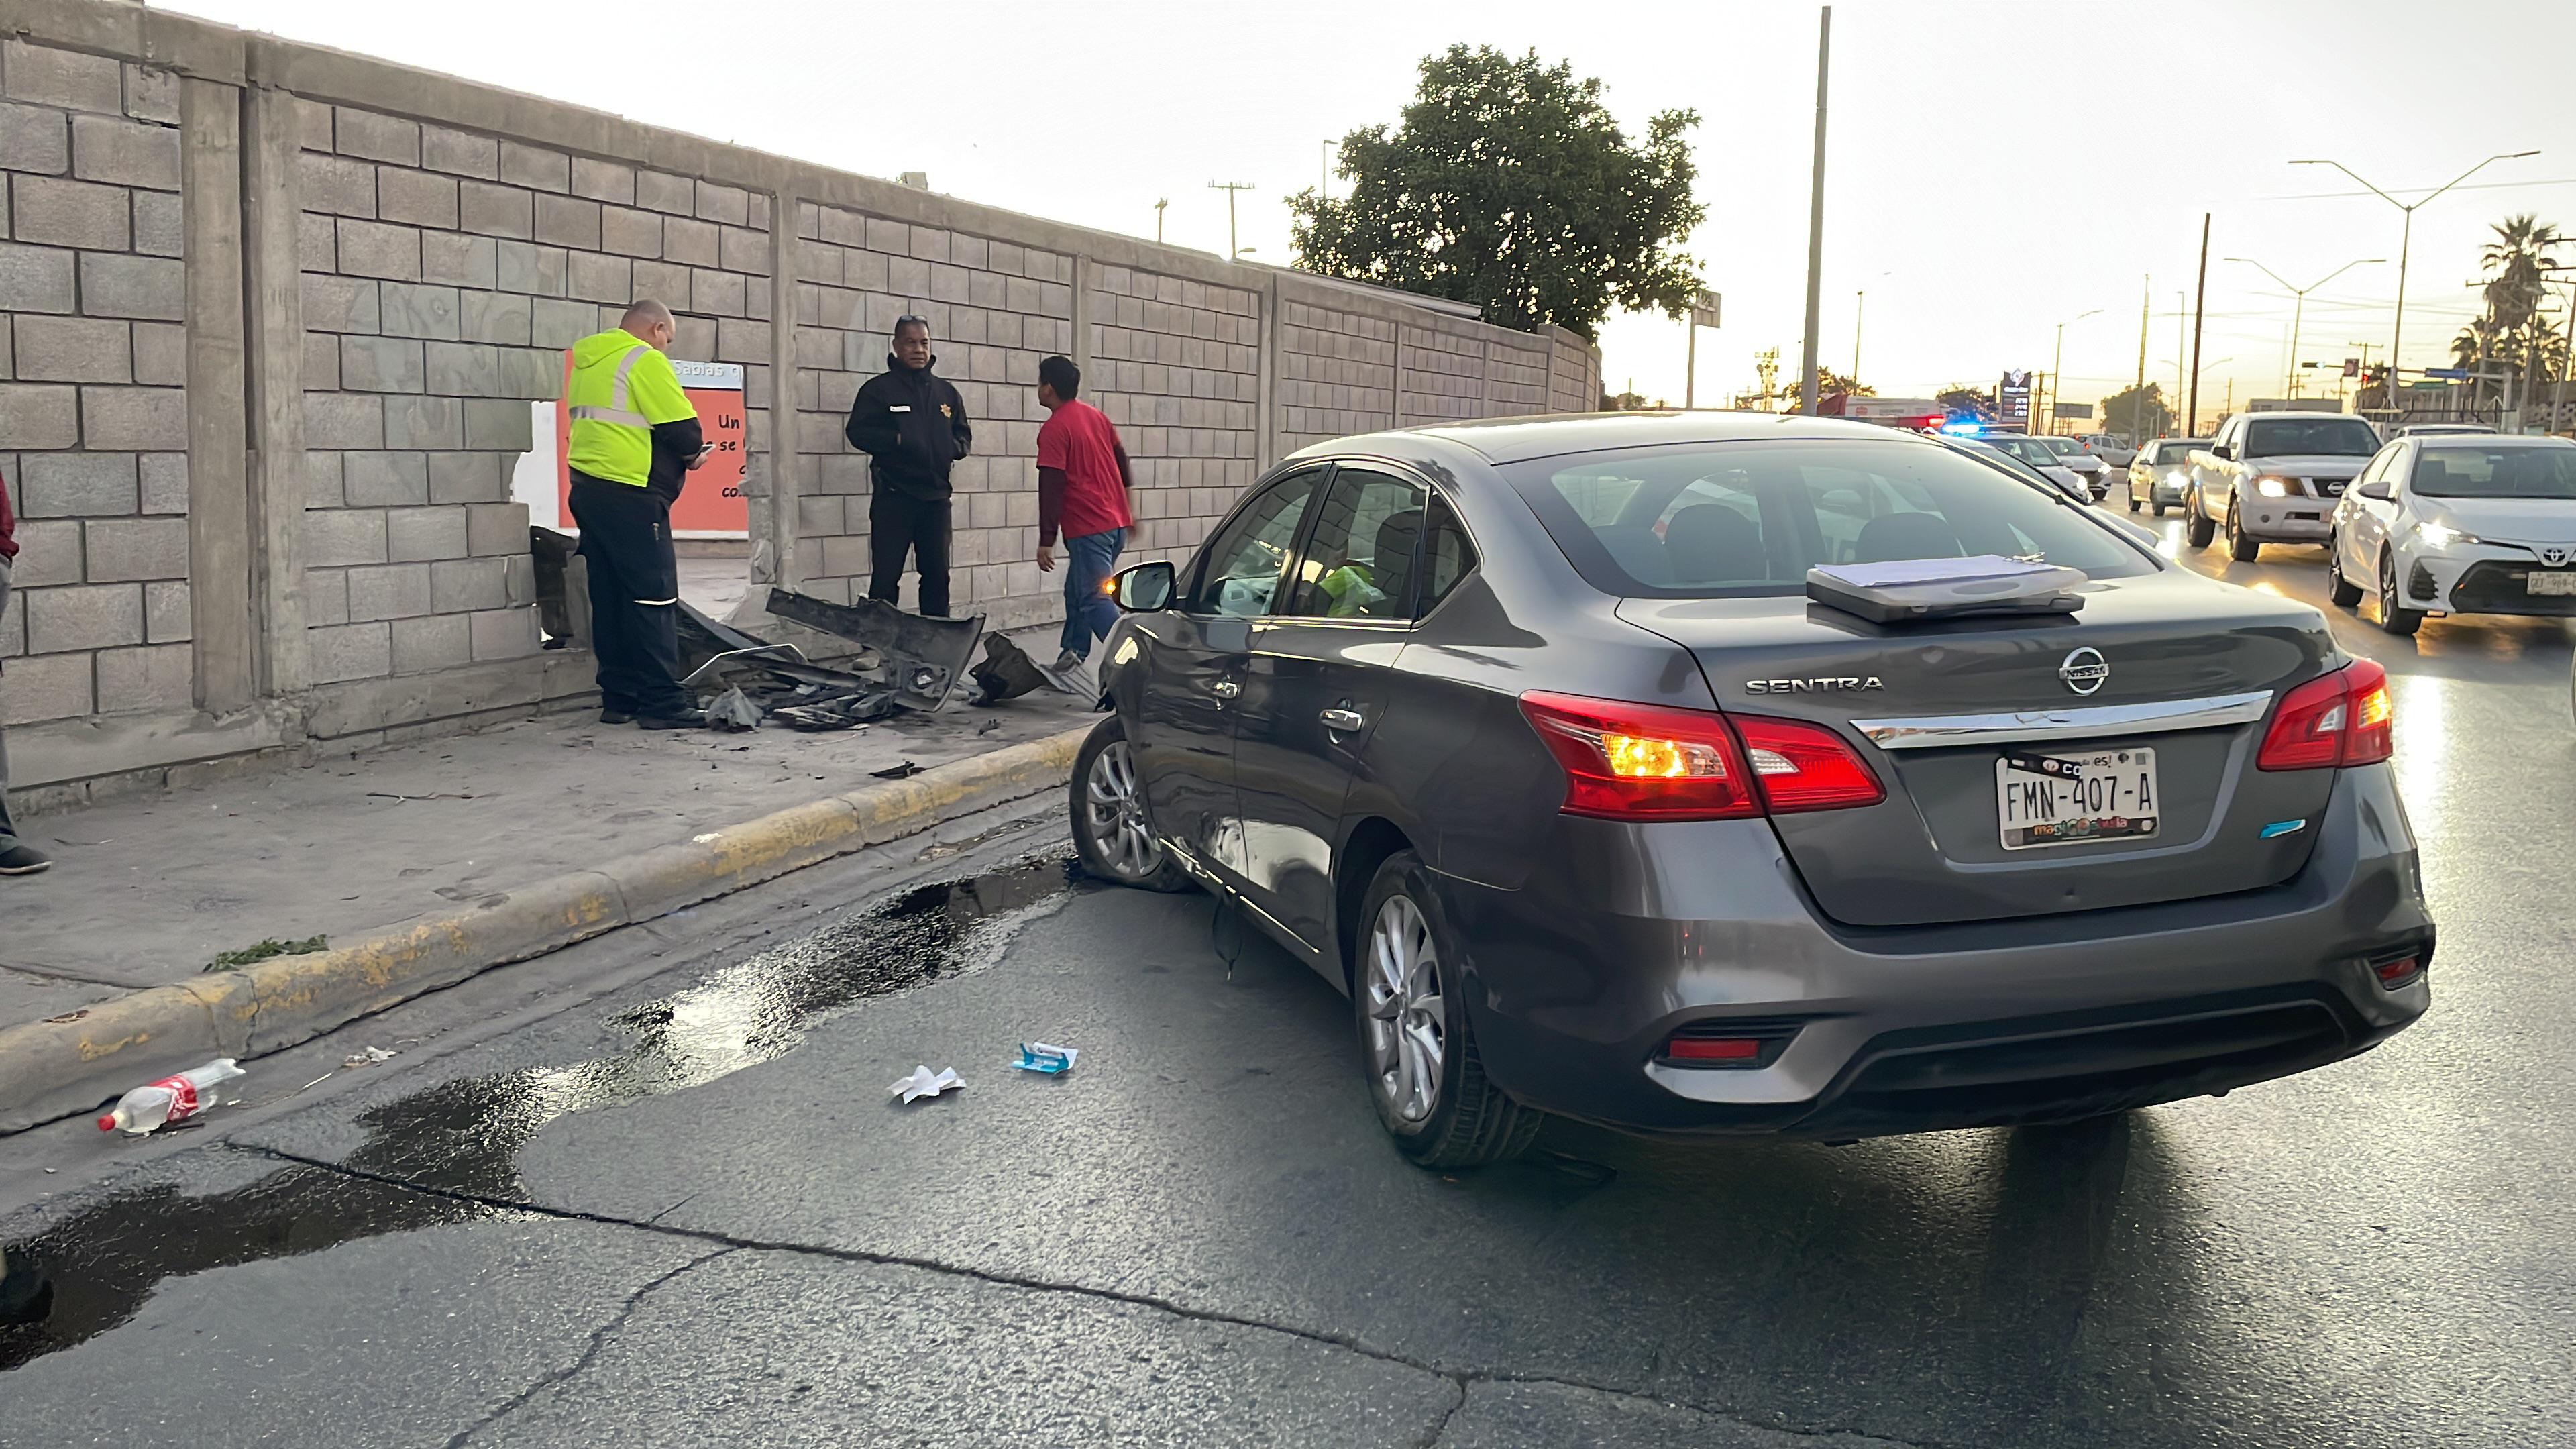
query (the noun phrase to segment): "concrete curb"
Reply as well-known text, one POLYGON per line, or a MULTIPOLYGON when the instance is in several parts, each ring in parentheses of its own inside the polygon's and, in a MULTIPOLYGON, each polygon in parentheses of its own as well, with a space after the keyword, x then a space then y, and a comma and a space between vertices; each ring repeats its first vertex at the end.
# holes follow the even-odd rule
POLYGON ((270 959, 247 968, 132 992, 91 1006, 77 1019, 0 1027, 0 1133, 89 1109, 110 1092, 218 1056, 256 1057, 300 1043, 346 1023, 502 965, 535 957, 620 927, 642 923, 816 863, 920 832, 974 811, 1065 786, 1087 726, 820 800, 534 884, 468 909, 421 918, 324 952, 270 959))

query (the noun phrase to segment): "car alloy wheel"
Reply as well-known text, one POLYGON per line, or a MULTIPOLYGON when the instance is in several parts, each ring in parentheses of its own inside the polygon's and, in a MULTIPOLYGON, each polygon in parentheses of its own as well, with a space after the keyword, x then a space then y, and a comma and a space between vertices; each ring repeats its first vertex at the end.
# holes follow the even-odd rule
POLYGON ((2328 542, 2329 592, 2331 602, 2336 606, 2348 609, 2358 605, 2363 591, 2360 586, 2350 581, 2342 572, 2340 537, 2339 530, 2330 535, 2328 542))
POLYGON ((1410 898, 1398 893, 1385 899, 1371 927, 1364 968, 1367 997, 1367 1042, 1372 1085, 1392 1115, 1410 1124, 1425 1121, 1438 1108, 1446 1046, 1446 1005, 1442 996, 1441 962, 1427 922, 1410 898))
POLYGON ((1131 749, 1125 740, 1113 741, 1094 756, 1085 784, 1085 821, 1111 872, 1123 881, 1140 881, 1154 874, 1161 865, 1161 848, 1146 822, 1131 749))
POLYGON ((2380 557, 2379 576, 2381 627, 2385 632, 2395 635, 2410 635, 2418 632, 2424 617, 2421 611, 2404 607, 2398 592, 2398 582, 2393 550, 2383 549, 2380 557))
POLYGON ((2237 562, 2255 562, 2259 556, 2260 542, 2245 535, 2241 522, 2241 507, 2232 500, 2226 518, 2225 530, 2230 558, 2237 562))

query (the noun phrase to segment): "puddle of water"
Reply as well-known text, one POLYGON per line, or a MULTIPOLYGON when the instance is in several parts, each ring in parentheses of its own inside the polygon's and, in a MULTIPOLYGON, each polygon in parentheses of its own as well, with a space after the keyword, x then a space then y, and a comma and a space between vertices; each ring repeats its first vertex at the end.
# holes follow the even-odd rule
MULTIPOLYGON (((515 1155, 544 1125, 564 1115, 698 1086, 792 1050, 811 1028, 859 1001, 981 969, 997 958, 1018 928, 1084 886, 1074 866, 1044 859, 961 882, 921 887, 885 905, 713 972, 682 991, 618 1014, 605 1023, 627 1045, 586 1062, 456 1079, 371 1109, 358 1119, 371 1135, 346 1161, 351 1168, 452 1193, 504 1200, 522 1196, 515 1155)), ((190 1198, 169 1186, 111 1197, 6 1253, 11 1288, 0 1292, 0 1373, 82 1341, 129 1319, 161 1280, 250 1261, 315 1252, 360 1238, 503 1215, 499 1208, 295 1165, 240 1189, 190 1198), (33 1295, 38 1273, 51 1282, 50 1310, 32 1323, 11 1323, 8 1309, 33 1295)))

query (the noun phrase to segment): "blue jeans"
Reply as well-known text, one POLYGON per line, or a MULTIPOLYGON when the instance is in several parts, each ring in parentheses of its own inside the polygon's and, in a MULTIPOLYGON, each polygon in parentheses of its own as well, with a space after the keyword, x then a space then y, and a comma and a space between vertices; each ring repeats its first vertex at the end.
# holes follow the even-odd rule
POLYGON ((1101 532, 1064 538, 1066 554, 1065 598, 1066 618, 1061 638, 1061 649, 1087 660, 1094 638, 1105 638, 1118 616, 1117 604, 1102 591, 1105 580, 1109 577, 1123 545, 1125 529, 1112 528, 1101 532))

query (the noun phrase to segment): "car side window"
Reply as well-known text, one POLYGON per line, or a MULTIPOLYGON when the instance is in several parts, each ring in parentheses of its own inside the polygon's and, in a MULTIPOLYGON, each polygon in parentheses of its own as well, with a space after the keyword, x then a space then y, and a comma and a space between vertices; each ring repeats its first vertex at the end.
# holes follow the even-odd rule
POLYGON ((1249 618, 1273 614, 1285 568, 1323 470, 1308 469, 1278 480, 1237 514, 1208 549, 1195 592, 1186 613, 1249 618))
POLYGON ((1477 555, 1464 527, 1446 499, 1435 493, 1430 500, 1425 531, 1416 617, 1428 615, 1477 565, 1477 555))
POLYGON ((1323 495, 1305 553, 1298 564, 1295 594, 1285 613, 1312 618, 1410 619, 1425 516, 1426 491, 1418 484, 1384 471, 1341 465, 1323 495))

